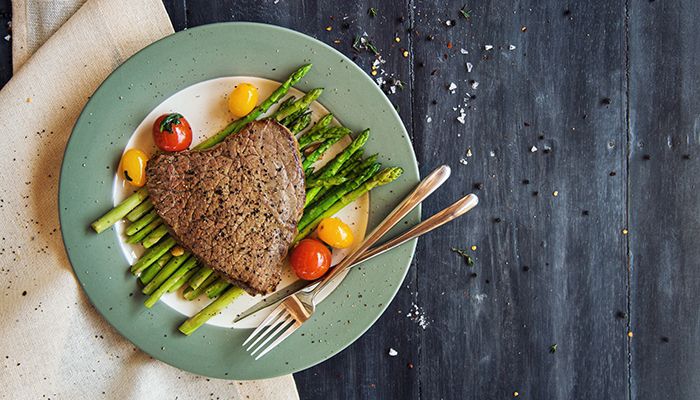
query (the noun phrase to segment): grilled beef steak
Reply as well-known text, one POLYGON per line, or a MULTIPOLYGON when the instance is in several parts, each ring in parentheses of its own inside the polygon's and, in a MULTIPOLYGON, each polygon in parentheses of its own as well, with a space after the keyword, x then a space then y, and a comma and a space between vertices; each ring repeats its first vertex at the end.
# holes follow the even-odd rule
POLYGON ((165 222, 176 239, 200 260, 232 283, 241 287, 252 294, 273 292, 280 280, 282 263, 296 233, 296 226, 303 212, 305 197, 304 178, 297 141, 288 129, 274 121, 266 120, 251 123, 237 134, 230 135, 225 141, 208 150, 158 154, 147 163, 147 187, 156 212, 165 222))

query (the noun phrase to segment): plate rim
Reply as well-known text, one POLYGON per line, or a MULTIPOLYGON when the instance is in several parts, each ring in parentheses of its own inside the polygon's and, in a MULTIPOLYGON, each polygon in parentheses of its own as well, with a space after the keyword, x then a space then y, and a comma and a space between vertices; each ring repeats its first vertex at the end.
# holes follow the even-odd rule
MULTIPOLYGON (((290 40, 305 40, 324 48, 342 59, 366 81, 376 88, 375 82, 353 61, 343 53, 322 41, 304 33, 288 28, 265 23, 241 21, 228 21, 201 25, 172 33, 144 47, 130 56, 112 71, 97 87, 83 107, 71 130, 71 133, 64 148, 59 175, 58 197, 57 202, 59 218, 59 228, 61 233, 63 246, 75 277, 92 307, 125 339, 140 350, 152 357, 166 364, 187 372, 219 379, 236 380, 249 380, 266 379, 296 373, 320 364, 341 352, 354 343, 372 327, 385 312, 398 293, 407 275, 414 258, 418 239, 414 239, 403 245, 409 250, 410 255, 405 266, 402 270, 400 282, 389 292, 390 296, 389 300, 381 306, 379 312, 347 342, 337 346, 334 350, 320 356, 317 360, 296 368, 291 368, 285 372, 269 374, 248 378, 209 375, 192 368, 186 368, 169 361, 164 355, 147 350, 140 344, 132 340, 117 323, 113 323, 112 318, 96 305, 92 295, 85 285, 74 265, 74 260, 66 240, 64 229, 64 205, 67 200, 63 190, 65 184, 64 179, 67 173, 66 156, 74 140, 76 130, 82 120, 87 118, 86 111, 95 100, 95 95, 127 64, 149 49, 162 43, 195 31, 232 26, 241 28, 252 27, 276 30, 294 36, 290 40)), ((420 180, 420 172, 417 159, 410 136, 400 116, 386 95, 381 89, 375 88, 389 107, 390 113, 398 122, 403 135, 401 140, 405 141, 410 151, 410 165, 403 166, 412 168, 420 180)), ((419 204, 414 210, 419 220, 421 217, 421 205, 419 204)), ((219 329, 231 329, 229 328, 215 327, 219 329)), ((203 80, 213 79, 213 76, 203 80)))

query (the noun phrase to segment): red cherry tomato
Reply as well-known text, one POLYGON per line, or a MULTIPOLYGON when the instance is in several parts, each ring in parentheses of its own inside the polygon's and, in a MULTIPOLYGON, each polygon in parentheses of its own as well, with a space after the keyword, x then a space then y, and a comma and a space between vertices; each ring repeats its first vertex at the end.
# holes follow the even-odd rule
POLYGON ((181 114, 175 113, 161 115, 155 122, 152 130, 155 143, 161 150, 171 152, 181 151, 187 149, 190 145, 192 141, 192 131, 189 123, 181 114))
POLYGON ((291 251, 290 258, 291 265, 298 277, 304 280, 314 280, 324 275, 330 267, 332 255, 329 249, 320 241, 313 239, 304 239, 298 243, 296 247, 291 251))

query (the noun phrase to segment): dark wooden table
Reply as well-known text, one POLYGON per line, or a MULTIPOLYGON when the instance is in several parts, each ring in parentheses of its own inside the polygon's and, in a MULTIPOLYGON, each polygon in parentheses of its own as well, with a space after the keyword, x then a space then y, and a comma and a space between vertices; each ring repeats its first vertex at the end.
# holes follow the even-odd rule
MULTIPOLYGON (((302 399, 504 399, 516 396, 526 399, 691 399, 700 394, 700 175, 700 39, 697 27, 700 3, 694 0, 496 1, 467 1, 468 19, 459 12, 466 1, 264 1, 177 1, 165 1, 176 30, 219 21, 258 21, 293 28, 333 45, 369 73, 374 54, 352 50, 353 38, 366 32, 385 60, 385 73, 403 82, 404 89, 390 95, 411 135, 423 175, 444 162, 454 169, 450 183, 424 205, 427 216, 472 190, 480 196, 481 204, 471 215, 419 241, 417 256, 401 291, 381 319, 359 340, 333 359, 295 375, 302 399), (449 249, 472 247, 473 268, 449 249), (428 323, 426 327, 410 316, 417 308, 428 323), (391 347, 399 352, 394 358, 387 354, 391 347)), ((0 42, 0 84, 11 78, 9 42, 0 42)), ((11 1, 0 0, 0 37, 6 36, 11 1)))

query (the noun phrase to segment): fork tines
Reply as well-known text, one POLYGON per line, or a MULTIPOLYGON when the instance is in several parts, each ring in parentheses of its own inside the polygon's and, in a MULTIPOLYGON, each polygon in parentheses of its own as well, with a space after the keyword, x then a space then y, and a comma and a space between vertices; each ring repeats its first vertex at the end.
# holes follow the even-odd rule
POLYGON ((285 307, 277 307, 250 335, 243 344, 244 347, 249 341, 253 340, 246 349, 253 356, 260 352, 255 358, 256 360, 260 358, 279 344, 295 331, 297 327, 297 322, 290 312, 285 307), (265 348, 264 347, 272 338, 276 338, 270 345, 265 348), (250 350, 258 344, 252 351, 250 350))

